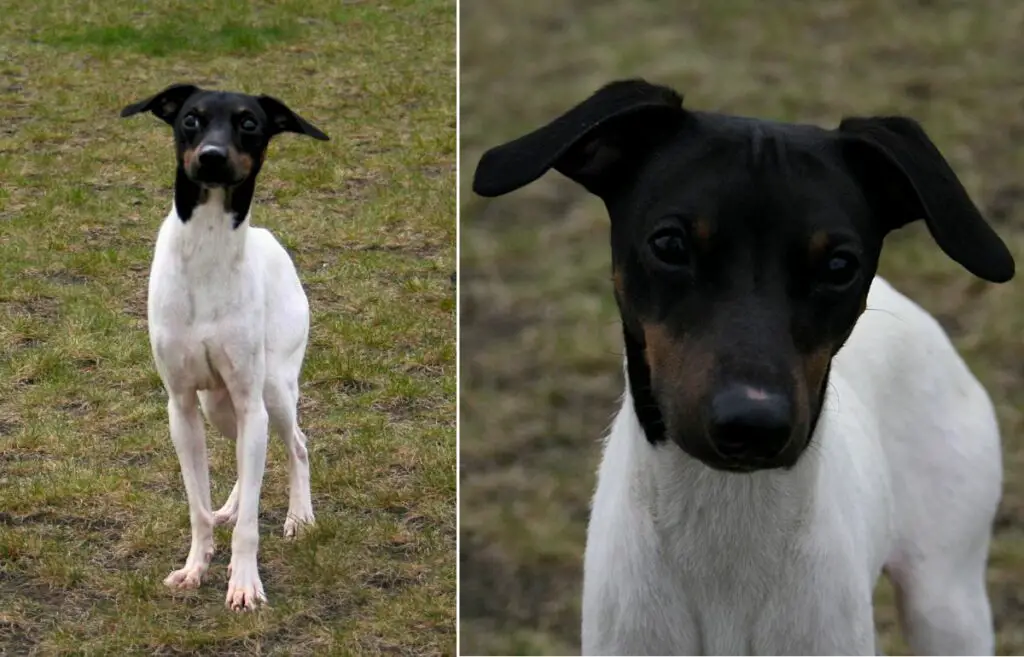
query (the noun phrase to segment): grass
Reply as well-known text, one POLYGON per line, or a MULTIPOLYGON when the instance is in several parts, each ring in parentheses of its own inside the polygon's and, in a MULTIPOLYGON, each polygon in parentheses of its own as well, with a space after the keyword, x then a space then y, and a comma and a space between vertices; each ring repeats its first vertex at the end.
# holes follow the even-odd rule
MULTIPOLYGON (((607 220, 601 203, 555 173, 508 197, 487 201, 473 196, 469 186, 475 164, 485 149, 548 121, 611 79, 640 75, 678 87, 691 107, 833 125, 845 114, 902 113, 919 118, 1019 259, 1024 258, 1024 149, 1024 90, 1018 78, 1024 54, 1024 5, 1011 0, 971 3, 944 0, 910 3, 843 0, 809 3, 627 1, 550 3, 539 0, 498 0, 461 5, 461 248, 460 641, 463 654, 569 654, 579 649, 580 560, 601 437, 621 392, 620 331, 611 291, 607 220), (528 53, 512 64, 509 53, 528 53)), ((1004 286, 983 285, 946 258, 919 225, 893 236, 883 256, 883 274, 940 318, 995 401, 1004 435, 1005 495, 996 523, 988 576, 1001 654, 1024 652, 1024 458, 1024 278, 1004 286)), ((891 592, 884 584, 878 591, 877 619, 888 654, 906 652, 897 635, 891 592)))
MULTIPOLYGON (((453 654, 455 647, 455 299, 449 278, 454 266, 455 85, 454 2, 443 0, 224 2, 183 0, 119 4, 46 0, 38 3, 0 2, 0 350, 0 654, 453 654), (293 254, 312 307, 312 327, 301 387, 300 422, 309 437, 316 528, 293 542, 280 536, 287 504, 286 461, 280 441, 272 438, 261 508, 261 571, 271 607, 252 614, 235 615, 223 608, 231 532, 217 529, 217 553, 203 588, 186 594, 170 593, 160 580, 184 561, 190 539, 186 498, 167 428, 166 397, 152 364, 145 321, 146 279, 157 227, 170 208, 174 160, 170 131, 150 115, 121 121, 120 108, 177 81, 277 96, 332 137, 327 144, 287 134, 275 140, 257 187, 254 224, 269 227, 293 254)), ((234 446, 211 430, 208 434, 215 505, 223 502, 235 478, 234 446)))

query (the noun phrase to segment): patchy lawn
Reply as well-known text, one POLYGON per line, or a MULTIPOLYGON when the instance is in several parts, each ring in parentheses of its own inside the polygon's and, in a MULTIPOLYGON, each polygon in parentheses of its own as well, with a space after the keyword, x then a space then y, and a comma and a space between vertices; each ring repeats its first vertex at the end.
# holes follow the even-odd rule
MULTIPOLYGON (((602 204, 556 173, 510 196, 488 201, 471 195, 472 170, 485 149, 548 121, 611 79, 639 75, 678 87, 689 106, 834 126, 845 114, 906 113, 921 120, 1019 259, 1024 259, 1024 86, 1022 80, 1024 5, 1013 0, 970 3, 951 0, 893 4, 884 0, 765 3, 748 0, 620 1, 555 3, 537 0, 463 2, 461 20, 462 231, 461 236, 461 647, 464 653, 570 653, 579 649, 581 555, 599 445, 621 390, 620 330, 611 290, 607 222, 602 204)), ((893 236, 884 257, 883 274, 940 318, 996 402, 1003 429, 1006 483, 991 556, 989 579, 1001 654, 1024 653, 1024 302, 1024 277, 1006 286, 983 285, 946 258, 919 225, 893 236)), ((879 588, 877 616, 887 652, 902 653, 889 589, 879 588)))
MULTIPOLYGON (((47 0, 5 4, 0 22, 0 457, 0 654, 105 654, 202 652, 208 654, 452 654, 455 646, 455 302, 450 278, 455 256, 455 3, 447 0, 228 2, 174 0, 132 4, 47 0), (186 497, 167 426, 165 394, 153 367, 146 333, 145 290, 153 242, 172 199, 174 155, 169 128, 150 115, 120 120, 120 108, 177 81, 277 96, 332 137, 327 144, 287 134, 275 140, 257 186, 253 223, 270 228, 292 253, 311 302, 312 326, 301 387, 300 422, 309 439, 316 528, 293 542, 281 537, 286 508, 286 460, 281 442, 272 436, 261 508, 261 571, 271 608, 240 616, 224 609, 231 531, 217 529, 217 555, 201 590, 171 594, 161 579, 183 563, 190 542, 186 497)), ((234 445, 209 430, 214 503, 222 503, 235 480, 234 445)))

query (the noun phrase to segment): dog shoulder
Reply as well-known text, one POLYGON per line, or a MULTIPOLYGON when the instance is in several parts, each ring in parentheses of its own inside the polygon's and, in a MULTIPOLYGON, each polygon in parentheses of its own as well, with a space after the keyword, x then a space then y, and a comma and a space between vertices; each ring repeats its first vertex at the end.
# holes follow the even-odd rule
POLYGON ((972 372, 938 321, 922 307, 899 292, 882 278, 876 278, 868 298, 868 306, 847 344, 836 357, 836 373, 863 395, 890 440, 916 442, 914 435, 934 433, 941 427, 947 427, 942 431, 957 434, 950 427, 957 426, 967 433, 993 433, 994 413, 988 393, 972 372), (922 427, 935 427, 934 431, 922 431, 922 427), (905 434, 905 439, 895 438, 905 434))
POLYGON ((901 372, 919 375, 961 377, 966 368, 944 329, 930 313, 896 289, 885 279, 876 276, 867 299, 867 306, 847 344, 840 352, 840 357, 861 365, 844 367, 846 371, 879 369, 872 373, 875 380, 884 373, 897 383, 903 376, 894 376, 901 372))

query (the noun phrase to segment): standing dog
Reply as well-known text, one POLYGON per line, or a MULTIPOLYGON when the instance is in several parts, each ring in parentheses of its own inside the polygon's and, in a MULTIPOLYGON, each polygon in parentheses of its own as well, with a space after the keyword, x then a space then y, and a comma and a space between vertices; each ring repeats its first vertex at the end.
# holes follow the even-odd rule
POLYGON ((589 526, 584 568, 582 639, 584 654, 876 654, 871 593, 883 568, 896 586, 904 629, 914 654, 991 654, 995 643, 984 577, 990 532, 1002 485, 999 433, 991 401, 932 317, 875 275, 885 235, 921 217, 940 248, 969 271, 988 281, 1003 282, 1014 276, 1014 259, 980 214, 944 158, 917 123, 905 117, 848 118, 834 130, 686 110, 675 91, 638 80, 611 83, 548 125, 484 154, 476 170, 474 190, 493 197, 524 186, 554 168, 602 199, 610 215, 614 289, 624 332, 626 392, 606 444, 589 526))
POLYGON ((149 111, 173 127, 178 160, 173 205, 158 234, 149 282, 148 301, 149 336, 157 369, 167 391, 170 433, 178 456, 189 503, 192 539, 185 566, 166 577, 165 585, 178 589, 198 587, 214 552, 213 525, 235 522, 226 603, 232 609, 249 609, 266 600, 257 565, 259 499, 266 458, 268 422, 285 442, 289 461, 289 506, 284 535, 294 537, 299 525, 313 523, 306 438, 297 424, 298 381, 308 337, 309 305, 291 258, 268 230, 252 227, 249 220, 256 179, 272 136, 290 131, 322 140, 329 138, 275 98, 205 90, 181 83, 123 109, 122 117, 149 111), (236 441, 238 479, 223 508, 212 510, 206 442, 200 410, 221 433, 236 441))

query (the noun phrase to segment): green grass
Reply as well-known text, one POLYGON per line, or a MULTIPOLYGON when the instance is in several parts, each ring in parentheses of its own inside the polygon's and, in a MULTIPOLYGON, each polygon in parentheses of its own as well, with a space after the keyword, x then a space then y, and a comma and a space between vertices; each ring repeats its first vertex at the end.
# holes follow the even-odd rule
MULTIPOLYGON (((538 0, 463 2, 461 20, 461 247, 460 642, 466 654, 569 654, 579 649, 580 561, 600 441, 621 392, 620 331, 611 289, 607 220, 601 203, 555 173, 508 197, 489 201, 472 196, 469 184, 481 152, 553 118, 611 79, 641 75, 679 88, 690 107, 833 125, 845 114, 902 113, 919 118, 1019 259, 1024 259, 1024 122, 1020 64, 1024 59, 1024 5, 1014 1, 889 3, 882 0, 768 3, 745 0, 628 1, 551 3, 538 0)), ((919 225, 892 237, 883 256, 883 274, 940 318, 995 401, 1003 429, 1005 489, 991 553, 989 587, 1002 655, 1024 652, 1024 332, 1024 278, 1004 286, 983 285, 946 258, 919 225)), ((897 636, 890 590, 879 588, 877 616, 889 654, 906 651, 897 636)))
MULTIPOLYGON (((455 323, 450 274, 454 266, 455 79, 454 2, 436 0, 337 3, 328 1, 97 3, 45 0, 39 3, 0 2, 0 434, 0 654, 255 654, 453 654, 455 642, 455 323), (301 383, 300 422, 309 438, 316 529, 292 542, 280 536, 287 506, 286 461, 280 441, 272 437, 261 507, 261 573, 271 607, 252 614, 233 614, 224 608, 231 531, 218 529, 215 559, 201 590, 180 594, 164 589, 161 578, 183 563, 189 544, 188 506, 167 427, 165 394, 152 365, 145 322, 146 279, 157 228, 171 206, 174 152, 168 127, 148 115, 121 121, 121 107, 178 81, 277 96, 332 137, 326 144, 288 134, 275 140, 257 186, 253 223, 270 228, 292 253, 310 300, 313 326, 301 383)), ((235 478, 234 446, 211 429, 208 433, 215 504, 222 503, 235 478)))
POLYGON ((251 26, 228 21, 211 31, 197 31, 185 15, 141 29, 130 25, 118 25, 98 27, 46 36, 44 40, 49 44, 66 46, 70 48, 95 47, 103 49, 133 51, 150 56, 157 57, 184 52, 202 50, 231 54, 247 54, 266 49, 272 43, 295 38, 299 32, 292 23, 282 26, 251 26))

